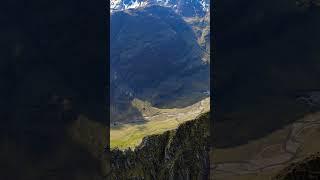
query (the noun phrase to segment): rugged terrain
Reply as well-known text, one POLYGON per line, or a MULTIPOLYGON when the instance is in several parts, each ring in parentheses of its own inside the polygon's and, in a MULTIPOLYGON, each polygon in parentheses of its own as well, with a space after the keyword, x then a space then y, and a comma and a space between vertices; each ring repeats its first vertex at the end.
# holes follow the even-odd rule
POLYGON ((209 113, 205 113, 196 119, 182 124, 175 130, 167 131, 162 134, 149 136, 145 137, 140 145, 134 150, 129 149, 125 151, 115 150, 111 150, 111 174, 108 176, 112 179, 154 179, 170 179, 183 180, 187 179, 196 180, 207 180, 209 177, 209 129, 209 121, 210 123, 209 113))
POLYGON ((110 44, 111 60, 110 64, 111 70, 111 121, 126 121, 129 119, 143 119, 137 110, 131 106, 131 101, 135 98, 150 102, 154 106, 160 108, 166 108, 183 107, 188 106, 197 102, 208 96, 207 92, 210 86, 209 79, 209 58, 205 49, 199 45, 198 40, 191 26, 185 22, 183 18, 168 7, 156 6, 148 6, 146 7, 114 12, 111 16, 110 44))
POLYGON ((210 99, 209 97, 189 106, 183 108, 163 109, 152 107, 149 102, 144 102, 140 100, 136 99, 133 100, 133 106, 139 110, 143 116, 143 120, 138 120, 127 123, 117 123, 111 124, 110 131, 110 147, 113 148, 125 149, 131 147, 129 148, 133 148, 141 143, 142 139, 146 136, 156 134, 160 134, 166 131, 170 130, 175 129, 182 123, 194 119, 200 115, 209 111, 210 109, 210 99))
POLYGON ((210 44, 210 0, 111 0, 110 3, 111 7, 110 11, 113 13, 119 11, 123 11, 129 9, 141 9, 150 6, 155 5, 169 8, 173 10, 176 14, 180 16, 190 25, 191 25, 195 33, 199 43, 203 49, 207 51, 206 55, 205 60, 209 61, 210 57, 209 58, 210 44))
POLYGON ((240 1, 229 0, 216 2, 216 7, 214 23, 215 41, 215 61, 213 72, 215 76, 215 119, 212 142, 216 148, 212 150, 212 174, 214 179, 260 179, 271 179, 281 168, 310 154, 319 151, 319 147, 315 142, 319 137, 319 93, 320 85, 318 79, 320 73, 319 48, 320 14, 319 1, 272 0, 266 1, 256 1, 250 0, 240 1))
POLYGON ((209 10, 210 6, 210 1, 208 0, 112 0, 110 1, 111 9, 110 7, 111 12, 116 11, 120 11, 128 9, 140 8, 148 6, 155 5, 166 7, 173 9, 176 13, 184 17, 204 17, 209 10))

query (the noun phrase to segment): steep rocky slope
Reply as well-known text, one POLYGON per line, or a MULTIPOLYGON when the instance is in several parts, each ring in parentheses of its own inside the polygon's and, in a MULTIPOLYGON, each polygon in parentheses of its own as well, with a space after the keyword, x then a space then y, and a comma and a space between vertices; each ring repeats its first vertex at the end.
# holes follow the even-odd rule
POLYGON ((142 143, 134 150, 129 149, 125 151, 115 150, 111 151, 111 173, 109 177, 116 180, 129 179, 170 179, 183 180, 187 179, 198 180, 205 180, 209 178, 209 159, 208 155, 209 147, 209 113, 205 113, 198 118, 192 121, 189 121, 181 125, 175 130, 166 132, 162 134, 145 137, 142 143))
MULTIPOLYGON (((209 55, 210 48, 210 7, 210 1, 206 0, 148 0, 111 0, 110 2, 111 12, 119 11, 123 11, 129 9, 140 9, 149 6, 156 5, 166 7, 171 9, 179 15, 190 24, 195 32, 197 38, 199 43, 207 52, 209 55)), ((209 56, 205 60, 210 60, 209 56)))
POLYGON ((195 33, 198 42, 203 51, 204 51, 203 58, 205 61, 209 61, 210 62, 210 21, 210 12, 208 11, 205 16, 201 17, 197 17, 185 18, 184 19, 192 28, 195 33))
POLYGON ((112 121, 117 120, 123 120, 127 116, 132 117, 138 112, 130 106, 130 102, 134 97, 149 102, 153 105, 159 107, 180 107, 187 106, 196 102, 207 96, 204 92, 209 89, 209 67, 207 61, 203 59, 205 53, 198 43, 195 35, 192 29, 182 18, 169 8, 158 6, 147 6, 149 7, 116 12, 111 15, 110 45, 111 71, 111 87, 112 121), (124 115, 124 117, 116 116, 120 114, 124 115))

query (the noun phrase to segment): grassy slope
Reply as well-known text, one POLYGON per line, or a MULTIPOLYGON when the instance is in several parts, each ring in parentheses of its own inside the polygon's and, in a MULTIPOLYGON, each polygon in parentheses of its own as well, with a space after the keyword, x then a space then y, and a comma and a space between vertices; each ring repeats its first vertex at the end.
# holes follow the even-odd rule
POLYGON ((116 148, 124 149, 130 147, 134 147, 140 143, 144 137, 149 135, 156 134, 160 134, 166 131, 174 129, 178 127, 182 123, 195 118, 201 113, 209 111, 209 98, 202 101, 203 103, 199 109, 200 102, 190 106, 184 108, 164 109, 155 108, 150 106, 150 105, 138 100, 134 101, 135 105, 142 113, 147 120, 143 122, 124 124, 117 127, 111 127, 110 132, 110 142, 111 148, 116 148))

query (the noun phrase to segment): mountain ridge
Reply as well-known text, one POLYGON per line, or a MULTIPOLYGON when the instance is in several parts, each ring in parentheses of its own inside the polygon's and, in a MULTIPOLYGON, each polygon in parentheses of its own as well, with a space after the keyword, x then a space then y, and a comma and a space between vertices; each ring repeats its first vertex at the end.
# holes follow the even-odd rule
POLYGON ((115 180, 119 179, 175 179, 180 180, 189 179, 195 180, 198 179, 209 179, 209 136, 210 112, 203 114, 194 120, 182 124, 175 130, 167 131, 159 135, 153 135, 145 137, 140 145, 135 150, 128 149, 123 151, 115 149, 111 151, 111 171, 108 177, 115 180))
POLYGON ((210 5, 210 1, 208 0, 111 0, 110 3, 110 8, 111 12, 118 11, 123 11, 123 10, 139 8, 148 6, 153 5, 157 5, 165 7, 168 7, 172 9, 177 13, 183 16, 188 17, 197 16, 202 17, 208 12, 209 12, 210 5))

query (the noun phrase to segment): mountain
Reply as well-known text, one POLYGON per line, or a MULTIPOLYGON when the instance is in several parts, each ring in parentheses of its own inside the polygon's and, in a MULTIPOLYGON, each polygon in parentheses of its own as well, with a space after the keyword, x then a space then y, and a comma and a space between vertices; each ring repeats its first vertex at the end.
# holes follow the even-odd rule
POLYGON ((179 126, 176 130, 168 131, 162 134, 145 137, 142 143, 138 147, 133 150, 130 149, 125 151, 115 150, 111 150, 111 172, 108 177, 111 179, 170 179, 182 180, 186 179, 203 180, 209 179, 209 124, 210 122, 209 113, 205 113, 195 120, 189 121, 179 126))
POLYGON ((118 11, 123 11, 129 9, 138 9, 154 5, 170 8, 179 15, 187 22, 192 26, 196 34, 198 41, 202 48, 206 50, 208 55, 208 59, 210 59, 209 55, 210 49, 210 31, 209 33, 210 27, 210 0, 110 0, 110 7, 111 13, 118 11))
POLYGON ((319 92, 320 86, 318 78, 320 74, 320 43, 320 12, 319 1, 307 0, 277 0, 261 1, 247 0, 243 1, 229 0, 216 2, 216 7, 214 23, 215 43, 215 62, 213 72, 215 76, 215 94, 216 100, 215 145, 219 147, 231 147, 236 145, 245 144, 252 140, 260 138, 295 121, 315 109, 311 106, 299 100, 303 97, 308 97, 315 92, 319 92))
POLYGON ((183 18, 192 28, 197 38, 198 43, 204 52, 204 59, 206 59, 209 63, 210 61, 210 19, 210 12, 208 11, 205 16, 201 17, 197 17, 183 18))
POLYGON ((114 12, 111 16, 110 43, 111 91, 112 121, 115 119, 127 119, 116 115, 128 113, 131 118, 137 113, 135 109, 131 107, 130 102, 135 98, 150 102, 153 105, 159 107, 178 107, 187 106, 196 102, 208 96, 205 92, 209 90, 209 65, 205 55, 206 53, 198 43, 194 32, 190 26, 177 14, 170 8, 159 6, 148 6, 143 8, 114 12))
POLYGON ((204 17, 209 10, 210 6, 210 1, 208 0, 111 0, 110 3, 110 7, 111 11, 116 11, 130 9, 139 8, 152 5, 157 5, 171 8, 172 9, 177 13, 185 17, 204 17))

